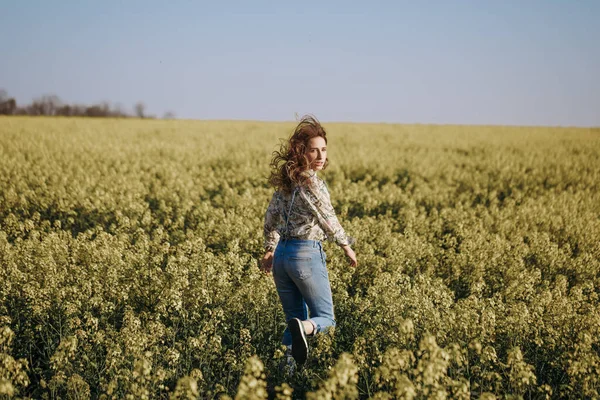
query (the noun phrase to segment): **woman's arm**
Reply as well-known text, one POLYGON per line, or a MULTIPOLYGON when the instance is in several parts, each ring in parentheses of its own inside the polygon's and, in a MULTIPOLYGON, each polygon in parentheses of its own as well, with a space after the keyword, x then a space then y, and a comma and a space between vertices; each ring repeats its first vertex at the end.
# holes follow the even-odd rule
POLYGON ((341 246, 343 249, 345 254, 349 260, 352 267, 356 267, 357 265, 357 259, 355 253, 352 248, 348 245, 341 246))
POLYGON ((272 197, 266 212, 263 230, 265 255, 261 261, 261 267, 265 272, 269 272, 272 268, 273 252, 276 247, 280 237, 277 227, 279 220, 279 208, 277 207, 278 199, 278 192, 275 192, 272 197))
POLYGON ((273 251, 276 247, 280 237, 277 227, 279 222, 279 215, 280 211, 277 205, 279 199, 278 192, 275 192, 272 197, 266 212, 263 230, 264 238, 264 249, 267 251, 273 251))

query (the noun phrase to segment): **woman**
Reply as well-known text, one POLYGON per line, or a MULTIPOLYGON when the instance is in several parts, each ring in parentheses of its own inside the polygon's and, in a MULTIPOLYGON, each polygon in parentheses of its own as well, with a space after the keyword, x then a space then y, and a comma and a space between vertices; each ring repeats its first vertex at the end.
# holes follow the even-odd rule
POLYGON ((288 325, 284 332, 282 341, 291 351, 293 357, 299 365, 306 361, 308 354, 307 336, 326 331, 335 324, 331 291, 326 264, 326 257, 321 242, 327 238, 342 247, 352 267, 357 265, 356 255, 350 246, 355 241, 346 234, 335 214, 326 185, 317 175, 318 171, 324 170, 328 165, 326 132, 314 117, 304 117, 299 123, 290 139, 274 155, 271 164, 272 172, 268 182, 276 188, 266 212, 264 227, 265 243, 265 254, 261 262, 262 269, 267 272, 273 271, 274 279, 288 325), (308 319, 307 305, 311 313, 308 319))

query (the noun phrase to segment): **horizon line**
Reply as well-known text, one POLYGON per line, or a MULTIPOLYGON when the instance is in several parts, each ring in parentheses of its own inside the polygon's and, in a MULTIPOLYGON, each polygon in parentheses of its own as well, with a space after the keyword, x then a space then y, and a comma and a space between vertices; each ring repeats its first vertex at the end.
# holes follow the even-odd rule
MULTIPOLYGON (((415 122, 363 121, 323 120, 319 119, 319 123, 330 125, 354 124, 359 125, 392 125, 415 126, 444 126, 467 127, 501 127, 524 128, 546 128, 569 129, 600 129, 600 125, 558 125, 495 123, 451 123, 429 122, 415 122)), ((215 118, 187 118, 181 117, 165 118, 155 117, 141 118, 136 116, 114 117, 67 116, 59 115, 0 115, 0 118, 60 118, 102 120, 130 120, 163 121, 200 122, 224 122, 247 123, 269 123, 292 124, 297 123, 300 121, 288 120, 242 119, 233 118, 229 119, 215 118)))

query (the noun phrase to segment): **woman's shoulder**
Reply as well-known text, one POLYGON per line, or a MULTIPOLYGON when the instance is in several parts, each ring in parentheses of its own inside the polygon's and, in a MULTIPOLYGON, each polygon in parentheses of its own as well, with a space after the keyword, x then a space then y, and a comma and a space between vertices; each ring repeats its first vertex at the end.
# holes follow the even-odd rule
POLYGON ((318 174, 314 174, 314 175, 311 179, 312 182, 319 188, 327 187, 327 184, 325 180, 317 175, 318 174))
POLYGON ((320 198, 324 196, 327 197, 329 196, 328 187, 325 181, 321 177, 314 176, 304 185, 302 187, 303 190, 307 192, 311 197, 315 197, 320 198))
POLYGON ((323 183, 323 179, 319 177, 317 173, 314 171, 310 170, 302 172, 302 175, 308 178, 308 182, 310 182, 323 183))

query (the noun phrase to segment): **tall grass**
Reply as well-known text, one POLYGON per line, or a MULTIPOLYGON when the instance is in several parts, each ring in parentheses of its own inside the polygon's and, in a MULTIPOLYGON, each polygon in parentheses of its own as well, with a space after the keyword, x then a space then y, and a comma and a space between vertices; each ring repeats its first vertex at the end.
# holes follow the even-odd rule
POLYGON ((358 268, 350 269, 336 245, 326 244, 337 322, 335 333, 312 339, 310 357, 305 367, 289 377, 279 368, 283 355, 279 340, 286 322, 271 278, 257 270, 262 251, 262 221, 272 190, 266 183, 271 152, 295 128, 293 123, 107 120, 11 117, 0 120, 0 396, 43 398, 264 398, 444 398, 592 398, 600 396, 600 188, 600 132, 595 129, 361 124, 327 124, 331 166, 320 175, 327 181, 341 224, 357 241, 358 268))

